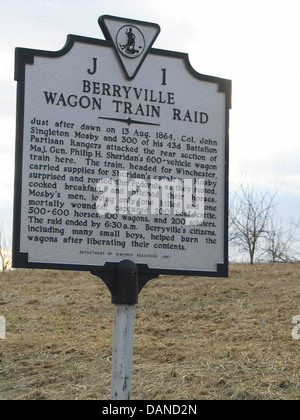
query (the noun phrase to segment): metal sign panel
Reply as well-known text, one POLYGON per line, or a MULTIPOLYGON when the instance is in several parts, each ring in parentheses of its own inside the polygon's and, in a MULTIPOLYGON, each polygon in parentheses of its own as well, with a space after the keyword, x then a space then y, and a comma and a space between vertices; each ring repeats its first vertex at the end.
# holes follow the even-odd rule
POLYGON ((151 48, 160 30, 158 25, 106 16, 98 19, 107 41, 70 35, 62 51, 54 52, 17 48, 15 78, 18 82, 13 267, 72 269, 95 271, 110 271, 114 265, 125 259, 135 261, 141 273, 186 274, 212 276, 226 276, 228 269, 228 146, 229 110, 231 106, 231 81, 199 74, 190 65, 187 54, 151 48))

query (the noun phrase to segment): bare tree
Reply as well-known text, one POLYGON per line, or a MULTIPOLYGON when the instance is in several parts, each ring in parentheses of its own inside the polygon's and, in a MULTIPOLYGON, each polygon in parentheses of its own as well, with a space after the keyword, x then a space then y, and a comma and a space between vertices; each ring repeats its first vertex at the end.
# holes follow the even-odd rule
POLYGON ((253 264, 255 260, 255 256, 268 229, 268 223, 273 210, 276 205, 275 200, 278 192, 272 193, 268 190, 263 190, 257 186, 252 186, 247 183, 241 185, 237 192, 233 194, 229 214, 230 223, 229 228, 229 237, 231 244, 237 247, 240 251, 248 253, 250 259, 250 263, 253 264))
POLYGON ((264 252, 272 262, 290 262, 295 260, 297 255, 295 248, 295 243, 297 240, 297 232, 299 228, 300 222, 296 223, 292 221, 290 222, 290 226, 285 226, 282 222, 278 221, 274 221, 274 219, 269 219, 267 231, 265 237, 265 244, 263 248, 264 252))
POLYGON ((11 266, 12 259, 10 241, 8 240, 3 228, 3 224, 1 224, 0 229, 0 267, 1 271, 7 271, 11 266))

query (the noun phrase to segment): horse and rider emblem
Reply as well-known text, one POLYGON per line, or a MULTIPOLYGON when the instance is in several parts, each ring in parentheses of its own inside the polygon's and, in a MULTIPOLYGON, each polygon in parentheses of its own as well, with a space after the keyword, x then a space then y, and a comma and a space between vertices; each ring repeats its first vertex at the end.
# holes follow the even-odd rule
POLYGON ((142 33, 136 26, 132 25, 127 25, 122 27, 119 31, 117 35, 117 44, 118 48, 122 54, 129 58, 136 58, 140 56, 144 52, 145 46, 145 41, 144 37, 142 33))

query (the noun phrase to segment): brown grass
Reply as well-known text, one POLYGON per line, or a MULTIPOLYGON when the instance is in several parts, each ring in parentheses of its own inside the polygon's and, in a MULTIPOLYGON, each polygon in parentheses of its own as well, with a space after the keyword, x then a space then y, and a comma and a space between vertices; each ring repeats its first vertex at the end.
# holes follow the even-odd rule
MULTIPOLYGON (((300 264, 261 264, 252 267, 248 265, 231 265, 229 279, 188 278, 163 277, 149 283, 141 293, 136 311, 132 398, 147 400, 163 399, 256 400, 300 400, 299 363, 300 341, 292 340, 292 317, 300 314, 300 264)), ((7 325, 7 340, 0 340, 0 400, 58 400, 109 399, 113 313, 109 292, 104 284, 88 273, 41 270, 17 270, 0 274, 0 315, 5 316, 7 325)))

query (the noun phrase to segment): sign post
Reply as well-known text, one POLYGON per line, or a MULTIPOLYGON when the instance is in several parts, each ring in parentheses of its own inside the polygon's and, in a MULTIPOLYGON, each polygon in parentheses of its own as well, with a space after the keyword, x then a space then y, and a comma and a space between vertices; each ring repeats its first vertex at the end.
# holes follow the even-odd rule
POLYGON ((114 327, 113 340, 112 363, 111 397, 111 400, 130 400, 131 395, 132 373, 133 346, 134 326, 134 314, 135 306, 133 305, 116 304, 114 308, 114 327))
POLYGON ((108 274, 93 272, 95 276, 101 277, 108 287, 111 293, 114 306, 113 348, 112 353, 111 396, 111 400, 130 400, 131 395, 132 375, 133 344, 134 330, 134 320, 135 306, 138 302, 138 296, 139 292, 145 283, 155 276, 147 276, 143 275, 139 278, 137 265, 133 262, 129 260, 123 260, 118 264, 117 269, 114 274, 108 274))
POLYGON ((112 398, 129 398, 130 392, 134 308, 139 293, 146 283, 161 274, 170 275, 224 277, 228 276, 228 190, 229 156, 229 111, 231 107, 231 81, 198 73, 192 68, 187 54, 152 48, 160 32, 158 24, 102 15, 98 21, 106 40, 69 35, 64 49, 55 52, 16 48, 15 80, 18 81, 13 249, 13 267, 89 271, 103 280, 110 290, 115 310, 112 398))
POLYGON ((111 400, 129 400, 131 395, 132 371, 133 348, 134 326, 134 313, 138 295, 138 276, 137 267, 133 262, 125 260, 119 264, 118 275, 118 281, 115 288, 122 288, 121 284, 126 285, 126 290, 117 290, 118 297, 113 298, 113 303, 115 303, 114 310, 113 348, 112 355, 112 372, 111 395, 111 400))

